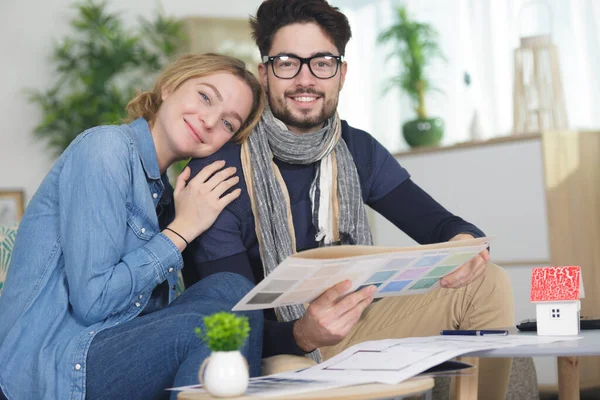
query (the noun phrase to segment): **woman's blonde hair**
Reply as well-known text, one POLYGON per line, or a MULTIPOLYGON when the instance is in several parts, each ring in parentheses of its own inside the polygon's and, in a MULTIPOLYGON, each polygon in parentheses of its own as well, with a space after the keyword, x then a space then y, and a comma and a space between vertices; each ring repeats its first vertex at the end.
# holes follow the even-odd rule
POLYGON ((142 117, 150 123, 154 122, 157 113, 162 103, 162 89, 166 88, 170 91, 175 91, 186 81, 193 78, 202 77, 225 72, 241 78, 250 88, 253 96, 253 104, 249 116, 235 134, 234 140, 241 144, 249 135, 260 119, 265 105, 265 94, 261 84, 253 74, 247 70, 244 62, 236 58, 212 53, 204 54, 190 54, 182 56, 168 65, 161 73, 155 82, 152 90, 139 93, 126 106, 129 122, 142 117))

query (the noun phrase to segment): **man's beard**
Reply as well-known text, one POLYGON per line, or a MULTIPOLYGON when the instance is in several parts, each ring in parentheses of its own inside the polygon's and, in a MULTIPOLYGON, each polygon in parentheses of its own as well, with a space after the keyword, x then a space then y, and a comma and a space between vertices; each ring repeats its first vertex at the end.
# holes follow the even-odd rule
POLYGON ((325 93, 317 91, 311 88, 305 89, 302 88, 284 93, 283 98, 273 98, 268 88, 267 89, 269 105, 274 116, 281 121, 288 127, 293 127, 308 131, 313 129, 318 130, 335 114, 337 108, 339 96, 328 100, 325 96, 325 93), (300 117, 295 116, 288 107, 285 100, 290 96, 300 95, 302 94, 311 94, 318 95, 323 100, 323 104, 319 113, 313 116, 308 115, 314 110, 304 110, 300 111, 303 115, 300 117))

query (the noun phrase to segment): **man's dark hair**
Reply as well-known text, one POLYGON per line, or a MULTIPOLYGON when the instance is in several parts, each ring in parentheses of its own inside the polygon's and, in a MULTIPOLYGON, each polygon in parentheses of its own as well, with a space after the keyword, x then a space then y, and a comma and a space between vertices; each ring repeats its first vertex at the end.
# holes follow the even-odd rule
POLYGON ((337 7, 333 7, 324 0, 266 0, 260 6, 255 17, 250 17, 250 23, 252 30, 252 35, 262 56, 268 55, 271 48, 274 36, 279 29, 285 26, 296 23, 307 23, 312 22, 318 24, 334 43, 341 55, 345 55, 345 47, 351 37, 351 29, 347 18, 337 7))

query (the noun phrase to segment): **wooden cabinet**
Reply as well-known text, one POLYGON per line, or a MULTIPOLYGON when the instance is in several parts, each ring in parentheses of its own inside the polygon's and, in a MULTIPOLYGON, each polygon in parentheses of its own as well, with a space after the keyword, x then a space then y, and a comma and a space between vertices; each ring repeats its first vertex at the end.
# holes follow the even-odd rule
MULTIPOLYGON (((413 180, 449 210, 480 227, 488 235, 496 237, 492 245, 492 261, 504 267, 510 276, 515 296, 516 320, 535 317, 535 307, 529 303, 530 269, 536 266, 559 265, 578 265, 582 267, 586 297, 582 301, 582 315, 600 316, 600 134, 593 132, 569 132, 499 138, 479 143, 471 143, 436 149, 423 149, 397 154, 397 159, 409 171, 413 180)), ((403 246, 415 243, 381 216, 371 212, 375 242, 379 245, 403 246)), ((581 359, 581 388, 600 386, 600 357, 581 359)), ((556 385, 556 367, 548 367, 548 358, 536 363, 541 385, 556 385)))

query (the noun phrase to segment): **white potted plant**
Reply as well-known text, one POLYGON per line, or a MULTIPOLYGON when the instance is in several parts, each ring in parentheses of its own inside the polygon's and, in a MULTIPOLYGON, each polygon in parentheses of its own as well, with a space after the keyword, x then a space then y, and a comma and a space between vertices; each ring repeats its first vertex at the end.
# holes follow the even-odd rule
POLYGON ((199 380, 203 387, 212 395, 216 397, 229 397, 238 396, 244 393, 248 386, 249 380, 249 373, 247 361, 239 350, 245 343, 250 331, 249 323, 247 317, 225 312, 220 312, 203 318, 205 329, 196 328, 195 332, 206 344, 212 353, 202 364, 199 371, 199 380))

